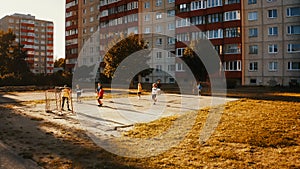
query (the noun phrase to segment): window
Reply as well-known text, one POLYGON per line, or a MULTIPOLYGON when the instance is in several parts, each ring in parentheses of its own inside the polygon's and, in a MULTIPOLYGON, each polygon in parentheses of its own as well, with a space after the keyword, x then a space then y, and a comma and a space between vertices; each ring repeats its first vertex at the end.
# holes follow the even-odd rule
POLYGON ((168 44, 175 44, 175 38, 173 37, 168 37, 168 44))
POLYGON ((255 79, 250 79, 250 84, 256 84, 257 82, 257 80, 255 79))
POLYGON ((177 34, 176 36, 176 40, 179 41, 190 41, 189 34, 190 33, 180 33, 182 34, 177 34))
POLYGON ((146 33, 146 34, 151 32, 151 29, 148 27, 146 27, 144 33, 146 33))
POLYGON ((287 8, 287 16, 300 16, 300 7, 290 7, 292 8, 287 8))
POLYGON ((94 6, 90 7, 90 12, 93 12, 94 11, 94 7, 92 7, 94 6))
POLYGON ((175 71, 175 65, 171 64, 173 65, 168 65, 168 71, 175 71))
POLYGON ((206 35, 205 32, 198 31, 200 32, 196 31, 198 32, 192 32, 191 36, 192 38, 192 40, 206 39, 206 35))
POLYGON ((191 23, 192 25, 196 25, 205 24, 205 16, 194 16, 192 17, 191 18, 191 23))
POLYGON ((215 45, 214 47, 218 54, 223 54, 223 50, 222 52, 223 46, 221 45, 215 45))
POLYGON ((156 41, 156 45, 162 45, 162 38, 157 38, 156 41))
POLYGON ((156 19, 162 19, 162 13, 156 13, 156 19))
POLYGON ((217 13, 213 14, 207 15, 207 23, 211 23, 222 22, 222 17, 223 17, 222 13, 217 13))
POLYGON ((175 83, 175 79, 170 77, 169 78, 169 83, 175 83))
POLYGON ((269 27, 268 31, 268 35, 273 35, 271 36, 278 35, 278 27, 269 27))
POLYGON ((158 33, 162 32, 162 26, 160 25, 156 25, 155 32, 158 33))
POLYGON ((162 59, 162 52, 158 52, 156 53, 157 59, 162 59))
POLYGON ((233 61, 229 61, 223 62, 223 69, 226 71, 241 71, 241 62, 240 60, 237 60, 233 61))
POLYGON ((249 71, 257 71, 258 69, 258 62, 250 62, 249 65, 249 71))
POLYGON ((277 44, 272 44, 268 45, 268 52, 271 53, 277 53, 278 51, 278 49, 277 44))
POLYGON ((168 0, 168 3, 174 3, 176 1, 174 0, 168 0))
POLYGON ((156 6, 161 6, 162 4, 162 0, 156 0, 156 6))
POLYGON ((251 4, 256 4, 258 2, 255 0, 248 0, 248 4, 250 5, 251 4))
POLYGON ((176 26, 177 28, 180 27, 190 26, 190 18, 182 18, 177 20, 176 21, 176 26))
POLYGON ((288 70, 300 70, 300 62, 288 62, 288 70))
POLYGON ((258 35, 258 29, 256 28, 250 28, 249 31, 249 37, 257 37, 258 35))
POLYGON ((277 9, 271 9, 273 10, 268 10, 268 17, 271 18, 277 18, 277 9))
POLYGON ((300 34, 300 25, 290 25, 292 26, 288 26, 288 34, 300 34))
POLYGON ((167 14, 168 17, 175 16, 175 10, 169 10, 168 9, 167 14))
POLYGON ((93 22, 94 21, 94 17, 90 17, 90 22, 93 22))
POLYGON ((232 28, 226 28, 225 31, 225 37, 229 38, 234 37, 240 37, 240 27, 236 27, 232 28))
POLYGON ((146 14, 144 17, 144 21, 150 21, 150 14, 146 14))
POLYGON ((179 7, 179 11, 181 12, 185 12, 189 11, 189 9, 188 4, 180 4, 179 7))
POLYGON ((184 50, 184 48, 177 48, 176 51, 176 56, 178 57, 183 56, 184 50))
POLYGON ((207 8, 215 7, 220 6, 222 6, 222 0, 207 0, 207 8))
POLYGON ((184 71, 183 66, 183 64, 181 63, 176 63, 176 71, 184 71))
POLYGON ((156 65, 156 72, 161 72, 162 70, 162 65, 156 65))
POLYGON ((175 30, 175 24, 173 23, 169 23, 168 26, 168 30, 175 30))
POLYGON ((226 5, 231 4, 240 3, 240 0, 225 0, 225 3, 226 5))
POLYGON ((256 20, 257 20, 257 12, 249 12, 248 15, 248 19, 249 21, 256 20))
POLYGON ((144 4, 144 8, 150 8, 150 2, 145 2, 144 4))
POLYGON ((241 48, 240 44, 225 44, 224 46, 224 50, 225 54, 239 54, 241 52, 241 48))
POLYGON ((236 10, 238 11, 233 11, 225 12, 224 15, 224 21, 239 20, 240 20, 240 11, 236 10))
POLYGON ((269 65, 269 71, 277 71, 278 69, 278 62, 276 62, 272 61, 274 62, 269 62, 268 67, 269 65))
POLYGON ((258 54, 258 45, 250 45, 249 48, 249 54, 258 54))
POLYGON ((300 44, 288 44, 288 53, 293 53, 300 52, 300 44))
POLYGON ((199 0, 201 1, 197 1, 191 2, 191 11, 195 10, 204 9, 206 8, 206 4, 204 0, 199 0))
POLYGON ((207 31, 207 35, 208 39, 212 39, 223 38, 223 30, 221 29, 217 29, 219 30, 211 30, 207 31))

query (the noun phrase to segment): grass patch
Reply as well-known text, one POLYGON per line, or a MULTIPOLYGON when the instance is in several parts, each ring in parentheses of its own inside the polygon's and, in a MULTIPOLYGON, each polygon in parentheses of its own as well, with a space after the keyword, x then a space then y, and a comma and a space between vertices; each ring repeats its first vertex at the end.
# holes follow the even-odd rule
POLYGON ((177 116, 172 116, 168 117, 162 118, 149 123, 138 123, 134 125, 134 129, 122 133, 124 137, 125 136, 133 138, 151 138, 156 136, 162 133, 168 129, 177 118, 177 116))

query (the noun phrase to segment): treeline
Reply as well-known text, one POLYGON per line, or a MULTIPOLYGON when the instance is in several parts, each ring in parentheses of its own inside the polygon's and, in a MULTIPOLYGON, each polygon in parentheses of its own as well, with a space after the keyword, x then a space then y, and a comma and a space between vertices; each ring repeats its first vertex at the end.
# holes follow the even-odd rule
POLYGON ((59 71, 53 74, 45 75, 42 74, 36 75, 32 73, 20 74, 7 74, 3 76, 0 76, 0 86, 24 86, 28 85, 45 86, 62 86, 66 84, 66 85, 71 86, 72 82, 72 76, 69 72, 59 71))

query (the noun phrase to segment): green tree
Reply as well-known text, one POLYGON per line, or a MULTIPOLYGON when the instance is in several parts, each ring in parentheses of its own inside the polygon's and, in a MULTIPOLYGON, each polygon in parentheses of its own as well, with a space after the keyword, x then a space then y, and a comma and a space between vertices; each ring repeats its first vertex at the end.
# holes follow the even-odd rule
MULTIPOLYGON (((109 78, 113 78, 115 75, 114 73, 122 61, 127 57, 136 52, 143 50, 147 51, 146 52, 142 52, 138 58, 131 63, 131 66, 137 65, 141 65, 146 64, 146 63, 149 58, 148 56, 150 52, 146 50, 147 48, 147 43, 142 39, 140 39, 138 35, 134 35, 132 34, 127 37, 128 38, 123 38, 121 37, 122 40, 116 43, 114 43, 114 45, 110 47, 108 51, 104 57, 105 66, 104 71, 104 75, 109 78)), ((145 75, 150 73, 152 71, 149 69, 141 72, 140 73, 141 75, 145 75)), ((130 70, 130 68, 126 67, 127 68, 123 67, 124 71, 130 70)))
POLYGON ((11 77, 17 80, 21 81, 30 74, 30 71, 27 64, 25 60, 26 56, 26 52, 22 45, 18 44, 15 40, 16 37, 14 33, 10 30, 7 32, 0 31, 0 76, 1 80, 5 79, 6 78, 11 79, 11 77))
POLYGON ((201 60, 194 51, 195 49, 195 41, 192 41, 189 47, 186 47, 183 54, 183 57, 181 58, 187 65, 191 70, 193 74, 196 79, 197 80, 201 81, 205 81, 207 77, 208 74, 202 61, 201 60))

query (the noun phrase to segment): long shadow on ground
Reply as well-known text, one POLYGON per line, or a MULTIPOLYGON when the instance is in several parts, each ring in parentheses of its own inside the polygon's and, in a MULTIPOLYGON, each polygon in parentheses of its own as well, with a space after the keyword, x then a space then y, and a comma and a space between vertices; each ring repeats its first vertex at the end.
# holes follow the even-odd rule
POLYGON ((98 168, 125 169, 129 168, 136 169, 145 167, 135 166, 124 164, 125 158, 114 155, 95 145, 86 134, 82 131, 71 128, 66 128, 63 126, 44 121, 44 119, 27 117, 21 113, 17 113, 13 110, 0 106, 0 110, 1 114, 0 119, 0 138, 5 144, 10 146, 15 152, 24 158, 31 159, 37 162, 39 166, 46 168, 98 168), (46 132, 45 128, 51 129, 46 132))

